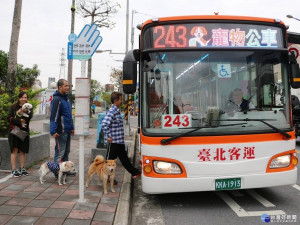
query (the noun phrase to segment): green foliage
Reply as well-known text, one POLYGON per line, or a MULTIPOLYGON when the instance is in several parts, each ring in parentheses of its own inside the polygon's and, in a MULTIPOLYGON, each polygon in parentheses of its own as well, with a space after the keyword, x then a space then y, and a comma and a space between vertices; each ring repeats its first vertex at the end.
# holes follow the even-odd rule
POLYGON ((8 54, 1 50, 0 51, 0 85, 2 82, 2 84, 6 83, 4 82, 6 79, 7 72, 8 62, 8 54))
POLYGON ((123 92, 123 72, 121 68, 111 68, 110 81, 116 88, 118 92, 123 92))
POLYGON ((92 78, 91 82, 91 86, 90 99, 92 103, 93 99, 97 96, 100 96, 103 91, 104 91, 104 87, 96 80, 93 80, 92 78))
POLYGON ((12 104, 10 101, 9 96, 8 94, 4 93, 0 95, 0 137, 6 136, 8 133, 9 127, 9 123, 7 119, 8 113, 10 108, 12 104))
POLYGON ((91 107, 93 103, 94 98, 97 96, 101 95, 102 91, 103 93, 104 87, 100 84, 101 83, 96 80, 91 79, 91 83, 90 100, 90 117, 92 117, 92 111, 91 107))
POLYGON ((39 76, 40 72, 37 65, 33 65, 33 68, 25 68, 22 64, 18 64, 16 82, 13 86, 16 88, 13 92, 11 97, 7 94, 8 90, 7 78, 8 56, 6 52, 0 50, 0 137, 6 137, 9 130, 9 126, 8 115, 11 105, 17 102, 18 100, 19 91, 25 89, 25 91, 28 95, 28 102, 33 105, 33 111, 37 107, 40 102, 39 100, 35 99, 35 96, 46 89, 42 89, 37 91, 32 89, 35 79, 39 76))
POLYGON ((103 92, 101 98, 102 96, 102 98, 106 103, 107 106, 111 104, 111 93, 109 93, 103 92))
MULTIPOLYGON (((8 119, 8 115, 11 105, 17 102, 18 101, 18 97, 20 90, 20 88, 15 88, 15 90, 13 96, 13 103, 9 98, 8 94, 5 93, 5 89, 2 87, 1 91, 0 100, 0 137, 7 137, 10 125, 8 119)), ((40 101, 35 99, 36 95, 45 90, 46 89, 42 89, 37 91, 31 88, 27 90, 24 91, 27 93, 28 97, 28 103, 32 104, 33 106, 33 112, 40 102, 40 101)))
MULTIPOLYGON (((18 87, 29 88, 33 85, 35 80, 40 74, 40 72, 38 68, 38 65, 34 64, 32 68, 25 68, 22 64, 18 64, 17 71, 16 82, 15 87, 18 87)), ((0 85, 5 86, 6 86, 7 71, 8 61, 8 54, 0 49, 0 85)))
POLYGON ((35 79, 39 76, 40 72, 38 68, 38 65, 34 64, 32 68, 23 68, 25 67, 21 64, 18 64, 18 67, 16 80, 17 86, 20 86, 24 88, 29 88, 33 86, 35 79))
POLYGON ((31 88, 29 88, 29 89, 25 91, 28 95, 28 103, 32 104, 33 108, 33 112, 35 110, 37 106, 42 102, 34 98, 38 95, 38 94, 45 90, 45 87, 44 89, 36 90, 35 90, 31 88))

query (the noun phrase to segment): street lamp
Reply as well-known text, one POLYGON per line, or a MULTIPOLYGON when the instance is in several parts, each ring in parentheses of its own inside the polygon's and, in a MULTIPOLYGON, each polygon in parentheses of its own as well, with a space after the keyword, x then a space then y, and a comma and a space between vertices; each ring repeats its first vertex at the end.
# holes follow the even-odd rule
POLYGON ((287 15, 288 18, 294 19, 300 21, 300 19, 296 18, 291 15, 287 15))
POLYGON ((134 45, 134 31, 135 29, 133 25, 134 15, 135 14, 139 14, 154 18, 156 18, 156 16, 151 15, 139 12, 135 10, 132 10, 131 26, 131 49, 133 49, 134 45))
POLYGON ((134 41, 134 30, 135 28, 133 26, 133 19, 134 13, 138 13, 137 12, 136 10, 132 10, 131 26, 131 49, 133 49, 134 41))

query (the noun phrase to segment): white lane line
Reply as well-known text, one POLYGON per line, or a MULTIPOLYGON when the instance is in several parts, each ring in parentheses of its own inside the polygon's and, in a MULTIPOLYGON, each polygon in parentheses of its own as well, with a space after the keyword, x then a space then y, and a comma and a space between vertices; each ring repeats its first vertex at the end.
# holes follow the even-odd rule
POLYGON ((250 215, 248 216, 261 216, 262 214, 275 215, 285 215, 286 213, 284 211, 280 210, 273 210, 269 211, 252 211, 246 212, 250 215))
POLYGON ((5 177, 1 179, 0 178, 0 183, 7 181, 8 179, 12 177, 12 174, 10 174, 5 177))
POLYGON ((270 202, 266 199, 253 190, 246 190, 247 192, 248 193, 259 202, 266 207, 275 207, 275 205, 270 202))
POLYGON ((220 198, 224 200, 227 205, 240 217, 244 217, 248 216, 248 213, 241 207, 232 199, 226 194, 222 192, 216 192, 216 193, 220 198))
POLYGON ((295 184, 291 186, 298 190, 300 191, 300 186, 296 184, 295 184))
POLYGON ((232 190, 234 191, 230 191, 231 194, 236 197, 240 197, 244 196, 242 192, 241 194, 241 192, 237 190, 232 190))
POLYGON ((240 217, 259 216, 263 215, 261 214, 276 215, 281 215, 286 214, 284 211, 280 210, 260 211, 246 211, 232 199, 226 194, 222 192, 216 192, 216 193, 236 214, 240 217))

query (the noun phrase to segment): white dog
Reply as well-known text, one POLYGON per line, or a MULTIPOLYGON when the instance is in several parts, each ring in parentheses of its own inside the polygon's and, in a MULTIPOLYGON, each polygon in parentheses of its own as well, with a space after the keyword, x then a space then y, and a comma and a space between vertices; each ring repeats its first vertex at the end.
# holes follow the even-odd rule
POLYGON ((72 171, 74 167, 74 163, 71 161, 61 162, 63 163, 49 162, 49 161, 42 164, 39 171, 40 177, 40 183, 43 184, 44 184, 44 180, 43 179, 46 174, 51 171, 52 172, 55 174, 58 174, 58 184, 61 185, 61 179, 63 175, 63 184, 66 184, 66 173, 72 171))
POLYGON ((25 105, 24 103, 22 107, 23 115, 21 116, 28 117, 29 117, 29 115, 33 106, 29 103, 25 103, 25 105))
MULTIPOLYGON (((23 104, 22 108, 19 109, 16 113, 17 116, 20 117, 26 117, 28 118, 32 108, 34 107, 29 103, 24 103, 26 104, 23 104)), ((22 123, 22 127, 26 128, 26 124, 24 123, 22 123)))

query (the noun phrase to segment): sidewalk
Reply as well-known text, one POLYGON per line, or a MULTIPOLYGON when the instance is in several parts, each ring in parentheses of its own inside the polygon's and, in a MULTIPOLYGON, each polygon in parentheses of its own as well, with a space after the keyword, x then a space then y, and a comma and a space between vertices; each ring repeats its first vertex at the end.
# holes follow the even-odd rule
MULTIPOLYGON (((125 170, 121 164, 117 164, 116 179, 119 185, 115 185, 115 193, 110 192, 110 187, 108 187, 108 194, 104 195, 103 190, 102 181, 99 187, 98 180, 95 175, 89 186, 85 191, 84 195, 85 199, 84 203, 78 202, 79 196, 79 178, 78 174, 79 162, 79 140, 71 140, 71 147, 70 160, 74 162, 77 173, 76 176, 68 176, 66 185, 59 186, 52 173, 48 173, 45 178, 46 182, 42 185, 40 185, 38 171, 40 166, 36 165, 28 169, 29 175, 18 178, 13 178, 10 173, 6 176, 1 175, 0 184, 0 225, 5 224, 31 224, 42 225, 46 224, 57 225, 63 224, 82 225, 88 224, 97 225, 128 224, 131 179, 131 175, 125 170)), ((85 180, 86 178, 88 169, 91 162, 91 149, 96 147, 97 133, 97 129, 90 129, 89 134, 85 139, 84 151, 85 172, 85 180)), ((132 130, 132 135, 124 138, 129 145, 130 151, 133 151, 134 147, 136 130, 132 130)), ((45 120, 31 122, 31 129, 35 131, 42 131, 45 120)), ((53 161, 55 140, 51 137, 50 142, 50 157, 45 161, 53 161)))

